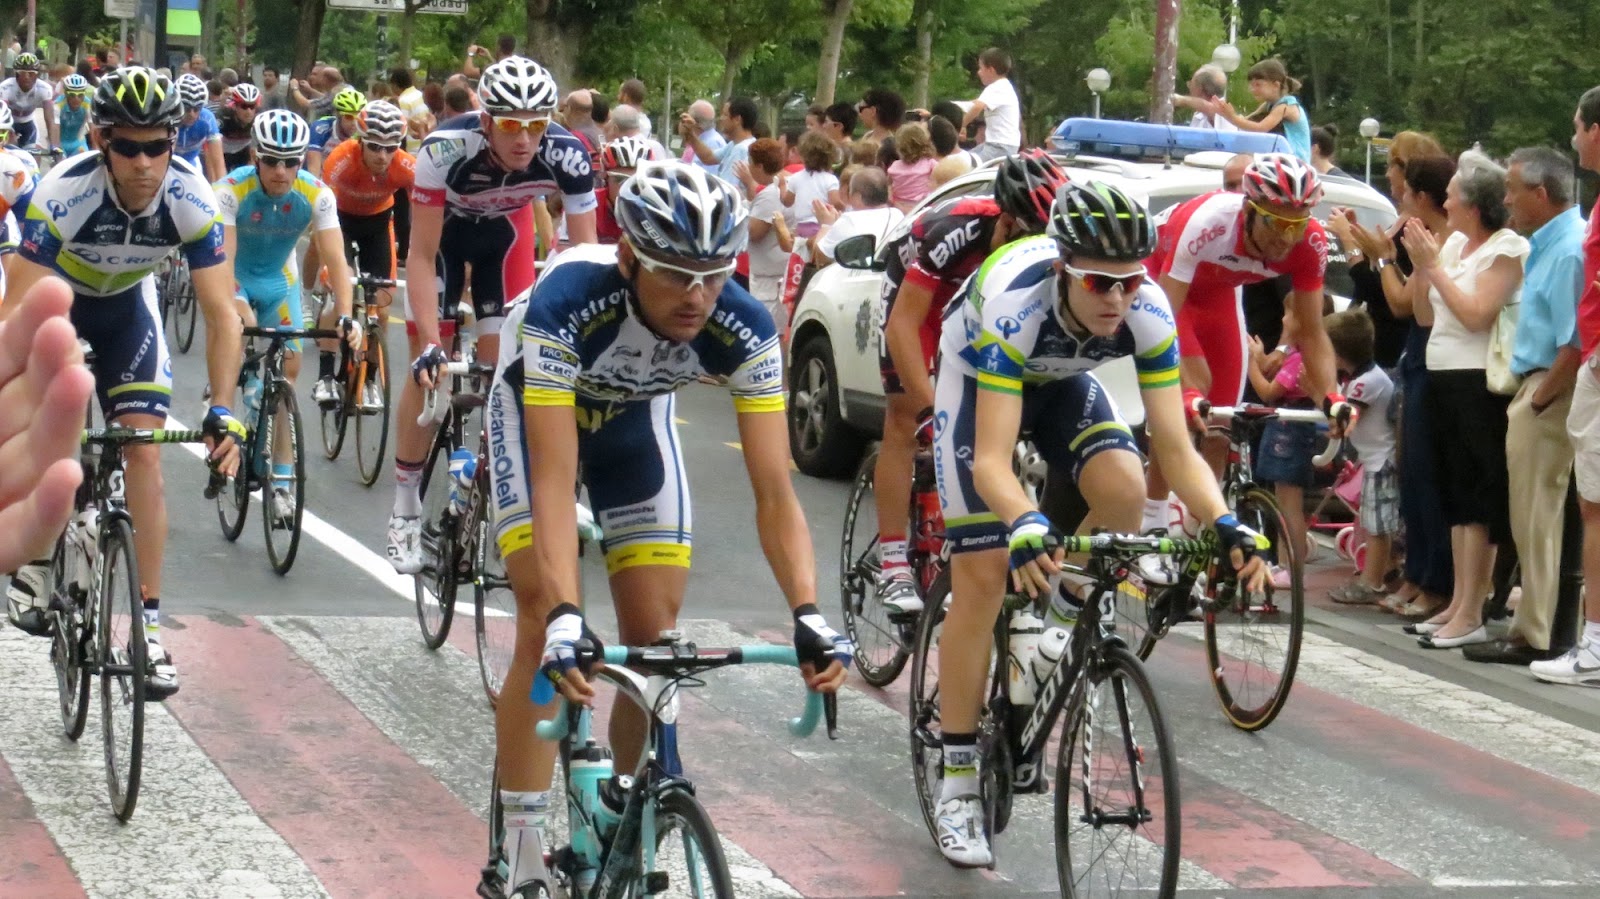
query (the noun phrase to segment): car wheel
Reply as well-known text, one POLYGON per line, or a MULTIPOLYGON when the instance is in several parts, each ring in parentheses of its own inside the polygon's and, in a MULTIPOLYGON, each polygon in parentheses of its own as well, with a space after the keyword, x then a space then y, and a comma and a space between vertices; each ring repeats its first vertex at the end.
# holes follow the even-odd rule
POLYGON ((819 334, 804 342, 794 355, 789 378, 789 430, 792 454, 799 471, 817 477, 841 477, 851 474, 857 465, 866 444, 865 436, 843 420, 840 413, 836 371, 827 337, 819 334))

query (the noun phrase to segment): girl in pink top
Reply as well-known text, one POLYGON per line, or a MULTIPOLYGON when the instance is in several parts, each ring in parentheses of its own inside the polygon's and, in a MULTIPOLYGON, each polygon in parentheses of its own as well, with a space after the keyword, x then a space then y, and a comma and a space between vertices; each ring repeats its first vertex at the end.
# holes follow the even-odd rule
POLYGON ((899 158, 887 168, 891 183, 891 203, 906 214, 931 191, 931 174, 937 161, 929 132, 921 123, 904 124, 895 134, 895 148, 899 158))

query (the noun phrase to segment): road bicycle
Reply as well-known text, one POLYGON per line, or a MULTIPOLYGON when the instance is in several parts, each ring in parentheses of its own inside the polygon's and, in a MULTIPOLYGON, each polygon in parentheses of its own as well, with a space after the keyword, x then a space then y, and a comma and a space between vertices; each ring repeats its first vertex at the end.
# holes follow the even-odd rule
MULTIPOLYGON (((354 352, 341 348, 338 380, 340 389, 337 401, 320 409, 320 428, 325 457, 335 461, 342 451, 352 419, 355 423, 357 463, 361 484, 371 487, 383 472, 391 408, 391 391, 383 326, 385 307, 370 301, 377 291, 392 291, 398 288, 398 281, 366 275, 352 262, 354 273, 352 277, 353 293, 352 318, 363 323, 365 341, 362 349, 354 352)), ((324 278, 313 292, 315 311, 317 316, 333 302, 331 288, 324 278)))
MULTIPOLYGON (((645 647, 605 646, 602 664, 590 677, 608 684, 648 717, 648 739, 633 772, 614 772, 609 751, 594 739, 592 708, 560 701, 555 717, 536 726, 538 738, 558 742, 568 817, 568 844, 546 851, 546 869, 552 881, 540 895, 616 899, 647 896, 731 899, 735 895, 731 872, 715 826, 684 773, 679 750, 679 688, 703 685, 707 671, 737 664, 798 665, 794 647, 761 644, 727 648, 701 648, 676 631, 665 631, 656 645, 645 647)), ((479 895, 505 896, 506 863, 500 852, 504 828, 496 773, 490 813, 490 860, 479 895)), ((830 738, 837 738, 835 696, 808 693, 802 715, 789 721, 790 734, 805 738, 824 717, 830 738)), ((599 659, 590 645, 579 656, 585 666, 599 659)))
POLYGON ((49 607, 53 626, 51 656, 57 679, 60 710, 66 737, 75 742, 85 729, 91 683, 98 679, 107 785, 113 813, 122 823, 130 820, 138 800, 144 753, 146 680, 149 670, 141 584, 133 539, 134 527, 125 499, 124 447, 134 445, 202 442, 207 434, 197 430, 133 429, 114 427, 86 428, 81 439, 83 475, 69 524, 54 546, 50 566, 49 607))
POLYGON ((245 327, 242 334, 245 344, 235 408, 243 410, 250 433, 242 445, 239 475, 215 496, 219 521, 224 538, 234 542, 242 533, 252 493, 259 492, 263 507, 261 516, 269 560, 274 573, 285 575, 293 565, 299 545, 305 500, 306 468, 303 431, 294 384, 286 377, 284 365, 288 341, 298 339, 339 338, 337 330, 245 327), (289 477, 274 475, 274 455, 280 444, 288 452, 289 477), (281 489, 290 499, 288 516, 281 518, 275 495, 281 489), (256 339, 266 339, 265 347, 257 347, 256 339))
MULTIPOLYGON (((1114 896, 1144 891, 1171 898, 1176 888, 1180 855, 1181 818, 1177 761, 1163 715, 1145 669, 1114 627, 1113 595, 1140 557, 1153 553, 1204 559, 1218 555, 1216 536, 1209 532, 1200 540, 1103 534, 1062 539, 1059 545, 1069 553, 1088 553, 1087 562, 1063 567, 1090 580, 1090 592, 1059 656, 1016 657, 1011 650, 1012 614, 1026 610, 1043 620, 1049 598, 1008 595, 996 621, 988 689, 978 728, 980 792, 991 851, 1010 820, 1018 783, 1040 794, 1050 789, 1044 757, 1058 718, 1064 718, 1053 768, 1058 778, 1053 804, 1058 880, 1063 897, 1114 896), (1013 703, 1011 681, 1029 677, 1033 702, 1013 703)), ((925 825, 937 841, 937 811, 943 776, 942 730, 939 715, 939 649, 950 592, 950 572, 945 571, 930 592, 916 639, 910 693, 910 743, 914 778, 925 825)))
POLYGON ((180 352, 187 353, 192 347, 196 325, 199 316, 198 303, 187 260, 181 251, 176 251, 165 259, 157 276, 159 308, 163 326, 171 324, 175 344, 180 352))

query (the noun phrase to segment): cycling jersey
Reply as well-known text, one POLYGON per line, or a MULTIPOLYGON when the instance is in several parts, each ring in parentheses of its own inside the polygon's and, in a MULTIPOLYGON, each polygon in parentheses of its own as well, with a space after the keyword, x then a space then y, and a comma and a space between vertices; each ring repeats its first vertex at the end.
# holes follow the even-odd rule
POLYGON ((338 128, 339 116, 325 116, 314 121, 311 125, 309 150, 328 152, 333 148, 350 139, 353 135, 344 135, 338 128))
POLYGON ((195 122, 187 126, 181 126, 177 132, 175 152, 197 169, 204 171, 202 156, 206 143, 221 140, 219 126, 216 118, 209 109, 202 107, 198 113, 195 122))
POLYGON ((901 284, 908 282, 927 288, 933 295, 927 314, 919 328, 924 362, 930 374, 934 367, 945 308, 960 286, 988 257, 1001 210, 991 197, 960 197, 924 210, 889 254, 881 290, 882 322, 879 345, 880 371, 886 393, 904 393, 889 350, 886 327, 901 284))
POLYGON ((1117 332, 1107 337, 1080 337, 1063 321, 1055 266, 1060 257, 1053 238, 1038 236, 1013 243, 992 256, 949 306, 940 343, 940 372, 935 391, 935 466, 947 530, 958 553, 1002 546, 1010 525, 991 514, 973 484, 971 468, 979 390, 1022 395, 1024 402, 1023 424, 1050 465, 1077 476, 1090 458, 1109 449, 1137 452, 1131 433, 1105 389, 1087 373, 1110 360, 1132 356, 1142 391, 1178 385, 1178 355, 1174 322, 1164 294, 1151 280, 1142 284, 1117 332))
POLYGON ((1293 291, 1322 291, 1329 240, 1320 223, 1312 219, 1302 239, 1284 259, 1267 263, 1249 256, 1245 250, 1246 199, 1242 193, 1217 192, 1197 197, 1175 206, 1159 227, 1160 243, 1145 265, 1153 277, 1167 276, 1190 286, 1177 318, 1180 348, 1184 356, 1204 358, 1211 373, 1211 387, 1206 396, 1217 405, 1235 405, 1242 397, 1247 375, 1247 334, 1236 288, 1288 275, 1293 291))
POLYGON ((4 102, 10 109, 16 124, 21 125, 24 121, 32 118, 34 112, 54 100, 54 88, 42 78, 38 78, 30 90, 23 92, 16 78, 12 77, 0 82, 0 102, 4 102))
POLYGON ((250 149, 252 137, 252 125, 240 120, 232 108, 224 108, 219 118, 219 129, 222 145, 225 167, 231 171, 241 166, 245 166, 251 164, 250 149))
POLYGON ((584 145, 561 125, 550 124, 528 168, 508 173, 493 160, 480 115, 473 113, 448 120, 425 139, 416 162, 416 178, 413 194, 416 205, 446 208, 447 217, 474 219, 502 217, 526 207, 535 199, 559 192, 567 214, 582 214, 596 209, 590 162, 584 145))
POLYGON ((731 281, 724 286, 703 332, 691 341, 678 343, 657 338, 637 317, 629 283, 616 266, 614 246, 573 250, 582 256, 549 268, 528 300, 514 304, 501 331, 500 357, 489 403, 489 427, 495 489, 494 519, 498 543, 505 554, 532 545, 532 518, 523 406, 575 406, 583 475, 596 516, 602 527, 608 567, 612 572, 636 565, 688 565, 690 552, 689 504, 680 443, 672 415, 674 390, 707 374, 727 377, 737 412, 782 412, 781 352, 776 327, 760 302, 731 281))
POLYGON ((130 212, 120 207, 100 153, 92 152, 62 162, 44 176, 35 190, 23 226, 21 257, 54 270, 67 280, 79 296, 108 297, 125 292, 149 275, 173 248, 181 247, 192 271, 225 262, 222 233, 215 194, 202 175, 182 159, 172 158, 161 190, 146 209, 130 212))
POLYGON ((67 155, 73 155, 86 149, 86 139, 89 105, 87 100, 82 101, 77 110, 73 110, 68 103, 66 97, 62 96, 56 100, 56 113, 63 152, 67 155))
POLYGON ((333 190, 340 213, 361 216, 372 216, 391 211, 396 191, 411 188, 415 177, 415 158, 403 150, 395 153, 384 176, 373 176, 363 160, 363 149, 360 141, 350 140, 340 144, 328 154, 323 164, 322 179, 333 190))
MULTIPOLYGON (((302 168, 284 196, 268 196, 253 165, 236 169, 217 185, 222 224, 236 229, 235 274, 239 296, 251 305, 259 326, 297 329, 302 327, 302 311, 294 253, 298 239, 310 226, 314 233, 339 227, 333 194, 327 186, 302 168)), ((290 350, 299 350, 298 338, 287 345, 290 350)))

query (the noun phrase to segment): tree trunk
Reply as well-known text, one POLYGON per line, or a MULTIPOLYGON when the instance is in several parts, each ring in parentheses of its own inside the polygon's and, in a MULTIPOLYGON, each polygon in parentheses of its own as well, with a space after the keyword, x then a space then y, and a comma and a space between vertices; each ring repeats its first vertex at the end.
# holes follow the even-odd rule
POLYGON ((1156 17, 1154 87, 1150 111, 1150 122, 1171 125, 1173 117, 1173 106, 1172 99, 1176 86, 1176 73, 1179 25, 1181 14, 1181 0, 1157 0, 1156 17))
POLYGON ((854 0, 832 0, 831 8, 825 5, 827 28, 821 50, 818 67, 818 82, 814 102, 826 106, 834 102, 836 83, 844 33, 850 17, 854 0))
POLYGON ((300 79, 307 78, 317 56, 320 37, 326 11, 326 3, 322 0, 300 0, 299 21, 296 33, 295 51, 292 69, 294 77, 300 79))
POLYGON ((1386 45, 1386 74, 1388 83, 1392 87, 1394 75, 1394 28, 1392 4, 1394 0, 1384 0, 1384 21, 1386 45))
POLYGON ((578 60, 587 28, 578 24, 564 26, 555 21, 559 0, 525 0, 527 22, 525 36, 526 52, 549 70, 559 86, 573 85, 578 60))
POLYGON ((400 43, 398 54, 398 60, 395 65, 410 70, 411 66, 410 61, 413 55, 414 33, 416 18, 416 8, 408 1, 401 17, 400 43))
POLYGON ((199 48, 214 71, 221 68, 218 41, 221 9, 223 0, 201 0, 202 33, 199 39, 199 48))
POLYGON ((1325 95, 1323 88, 1323 68, 1321 64, 1320 46, 1314 42, 1308 52, 1312 93, 1314 94, 1314 108, 1319 111, 1326 106, 1325 95))
POLYGON ((1413 78, 1419 81, 1425 71, 1424 40, 1425 6, 1425 0, 1415 0, 1415 53, 1413 67, 1413 78))
POLYGON ((915 25, 915 55, 911 103, 912 108, 929 109, 929 100, 934 26, 936 22, 934 0, 917 0, 913 12, 913 21, 915 25))
POLYGON ((733 97, 734 84, 748 54, 747 48, 734 47, 731 40, 724 53, 725 66, 722 77, 719 97, 722 102, 726 102, 733 97))

